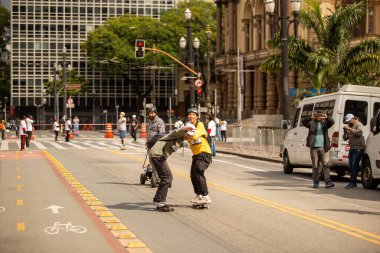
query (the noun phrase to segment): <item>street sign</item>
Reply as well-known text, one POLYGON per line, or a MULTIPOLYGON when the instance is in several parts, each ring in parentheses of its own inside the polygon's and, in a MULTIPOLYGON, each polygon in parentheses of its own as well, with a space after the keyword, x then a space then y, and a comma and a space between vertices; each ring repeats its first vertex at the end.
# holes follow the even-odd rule
POLYGON ((151 103, 147 104, 146 103, 146 108, 151 108, 155 106, 151 103))
POLYGON ((71 103, 67 103, 66 106, 68 108, 75 108, 75 104, 71 103))
POLYGON ((103 110, 103 113, 107 113, 108 111, 107 110, 103 110))
POLYGON ((200 112, 207 113, 208 111, 208 107, 200 107, 200 112))
POLYGON ((67 90, 80 90, 81 88, 81 84, 77 84, 71 83, 73 84, 67 84, 66 89, 67 90))
POLYGON ((197 87, 202 87, 203 83, 202 79, 198 78, 196 80, 195 78, 194 85, 197 87))

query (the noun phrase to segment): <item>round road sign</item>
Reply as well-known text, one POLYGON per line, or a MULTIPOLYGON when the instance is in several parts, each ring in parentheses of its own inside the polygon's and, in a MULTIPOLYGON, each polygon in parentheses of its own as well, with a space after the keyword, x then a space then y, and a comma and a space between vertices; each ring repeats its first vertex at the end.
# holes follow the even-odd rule
POLYGON ((203 83, 202 79, 198 78, 196 80, 195 78, 194 85, 197 87, 202 87, 203 83))

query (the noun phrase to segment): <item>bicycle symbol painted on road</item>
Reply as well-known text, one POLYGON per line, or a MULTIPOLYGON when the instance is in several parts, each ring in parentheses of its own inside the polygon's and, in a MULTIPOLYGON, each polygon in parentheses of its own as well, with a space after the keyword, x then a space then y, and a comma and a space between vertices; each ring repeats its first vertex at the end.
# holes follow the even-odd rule
POLYGON ((75 226, 70 223, 72 222, 70 222, 66 224, 58 222, 55 222, 53 226, 45 228, 44 231, 49 234, 58 234, 60 231, 61 230, 68 232, 80 233, 84 233, 88 231, 87 230, 85 227, 81 226, 75 226))
POLYGON ((0 207, 0 213, 3 212, 5 212, 6 208, 4 207, 0 207))

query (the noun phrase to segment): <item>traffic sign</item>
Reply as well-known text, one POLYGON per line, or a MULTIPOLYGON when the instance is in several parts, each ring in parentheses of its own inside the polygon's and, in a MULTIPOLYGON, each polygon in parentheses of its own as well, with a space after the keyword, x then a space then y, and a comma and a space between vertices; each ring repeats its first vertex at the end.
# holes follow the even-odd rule
POLYGON ((73 99, 69 98, 67 101, 67 104, 73 104, 73 99))
POLYGON ((203 83, 202 79, 198 78, 196 80, 195 78, 194 85, 197 87, 202 87, 203 83))
POLYGON ((75 108, 75 104, 71 103, 67 103, 66 106, 68 108, 75 108))
POLYGON ((148 102, 146 105, 146 108, 151 108, 155 106, 151 103, 149 104, 148 102))

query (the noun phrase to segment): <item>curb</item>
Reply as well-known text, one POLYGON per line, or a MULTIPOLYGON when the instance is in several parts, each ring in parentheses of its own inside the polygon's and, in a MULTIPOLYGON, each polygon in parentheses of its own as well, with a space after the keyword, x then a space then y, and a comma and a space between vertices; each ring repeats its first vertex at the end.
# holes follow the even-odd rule
POLYGON ((257 156, 245 154, 237 153, 232 152, 223 150, 218 150, 216 151, 217 153, 228 154, 234 155, 245 158, 258 160, 271 162, 278 163, 282 163, 284 162, 280 160, 276 160, 268 158, 257 156))

